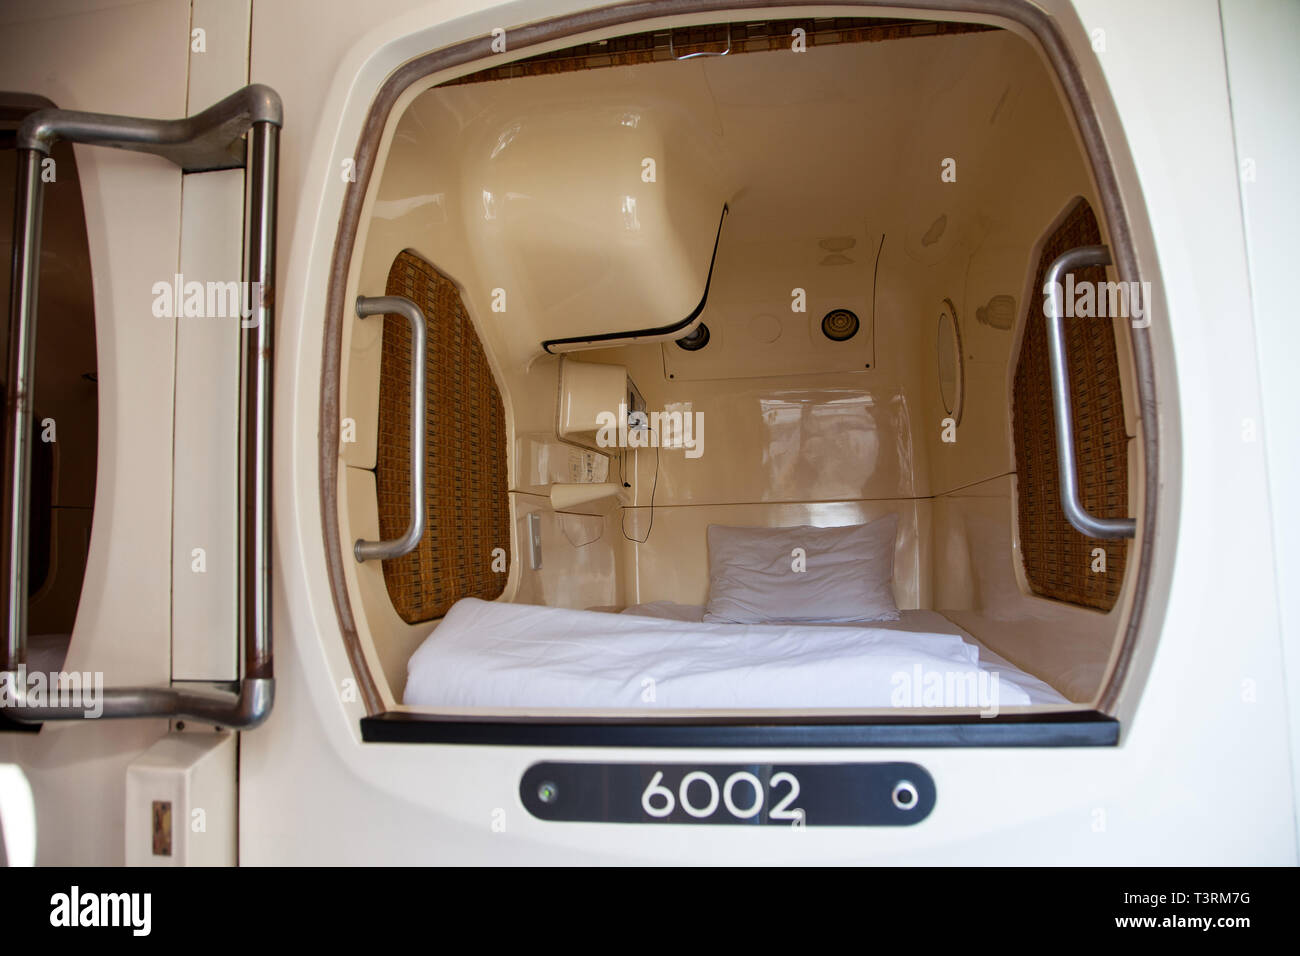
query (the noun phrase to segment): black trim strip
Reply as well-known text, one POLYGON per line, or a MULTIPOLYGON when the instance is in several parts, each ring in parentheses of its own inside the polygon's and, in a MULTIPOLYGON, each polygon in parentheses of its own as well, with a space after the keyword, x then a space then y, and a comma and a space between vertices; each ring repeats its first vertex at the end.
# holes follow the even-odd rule
POLYGON ((36 733, 40 731, 43 723, 26 722, 15 720, 0 712, 0 733, 36 733))
POLYGON ((394 711, 360 719, 362 740, 369 743, 446 744, 512 746, 715 748, 896 747, 1097 747, 1118 745, 1119 721, 1095 710, 1038 714, 1005 714, 996 718, 982 718, 977 715, 889 715, 869 718, 813 717, 759 719, 747 717, 709 719, 565 718, 498 717, 479 719, 394 711))
POLYGON ((581 345, 599 342, 607 342, 639 337, 665 335, 680 332, 691 324, 703 311, 706 305, 721 235, 723 223, 729 211, 728 205, 724 204, 719 223, 702 298, 694 310, 680 322, 656 328, 547 340, 540 343, 546 352, 552 353, 552 346, 581 345))

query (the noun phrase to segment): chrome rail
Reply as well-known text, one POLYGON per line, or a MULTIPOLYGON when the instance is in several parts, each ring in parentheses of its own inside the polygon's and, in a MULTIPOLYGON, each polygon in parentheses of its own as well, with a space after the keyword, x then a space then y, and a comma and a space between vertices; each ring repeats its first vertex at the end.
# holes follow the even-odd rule
POLYGON ((1093 266, 1105 266, 1111 263, 1110 251, 1104 246, 1086 246, 1068 250, 1052 262, 1047 271, 1044 284, 1047 343, 1051 375, 1052 402, 1054 411, 1061 501, 1067 519, 1074 528, 1086 536, 1102 539, 1134 538, 1136 531, 1136 520, 1132 518, 1102 518, 1092 515, 1083 505, 1079 496, 1077 463, 1075 457, 1073 421, 1062 309, 1060 300, 1063 275, 1075 270, 1093 266))
POLYGON ((86 718, 85 708, 30 700, 19 676, 25 667, 27 648, 27 570, 31 424, 43 195, 41 163, 58 140, 159 154, 189 173, 246 167, 243 275, 244 288, 259 290, 244 324, 241 351, 239 507, 242 518, 240 529, 239 634, 244 671, 237 691, 197 691, 174 686, 109 688, 102 691, 102 718, 184 718, 239 729, 254 728, 268 717, 275 699, 271 639, 271 457, 272 365, 279 130, 283 123, 280 97, 267 86, 253 83, 190 118, 157 120, 53 109, 40 110, 26 117, 17 132, 18 172, 14 230, 9 367, 2 525, 0 529, 0 598, 6 629, 2 679, 9 685, 0 705, 8 716, 24 722, 86 718))
POLYGON ((421 309, 410 299, 399 296, 365 297, 360 295, 356 302, 356 313, 360 318, 391 313, 402 315, 410 323, 412 336, 411 363, 411 405, 410 428, 411 458, 411 515, 407 529, 400 538, 375 541, 359 539, 354 543, 354 556, 358 562, 376 559, 391 559, 408 553, 417 547, 425 532, 425 421, 426 395, 427 321, 421 309))

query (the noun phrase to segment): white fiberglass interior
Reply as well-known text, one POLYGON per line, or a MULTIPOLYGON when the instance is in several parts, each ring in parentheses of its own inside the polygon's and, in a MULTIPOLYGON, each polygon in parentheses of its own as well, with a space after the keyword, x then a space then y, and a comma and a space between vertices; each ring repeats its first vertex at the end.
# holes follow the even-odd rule
MULTIPOLYGON (((459 689, 428 709, 470 713, 548 709, 488 678, 519 632, 550 635, 533 649, 536 683, 546 683, 546 651, 594 620, 609 623, 573 661, 566 709, 581 713, 815 710, 816 686, 836 666, 807 674, 810 695, 700 699, 641 696, 664 618, 677 618, 676 664, 689 657, 689 630, 711 602, 708 527, 841 527, 897 516, 890 590, 902 617, 887 639, 911 633, 929 651, 950 634, 1047 692, 1010 702, 1009 709, 1095 706, 1125 630, 1137 560, 1128 562, 1107 611, 1033 593, 1021 553, 1012 391, 1044 241, 1082 198, 1107 230, 1094 182, 1048 65, 1024 38, 1002 29, 874 42, 848 42, 489 79, 428 88, 392 115, 358 235, 351 295, 383 295, 395 257, 407 250, 453 281, 494 375, 504 409, 510 522, 499 602, 605 614, 512 625, 471 602, 460 608, 455 653, 433 661, 459 689), (639 446, 635 427, 599 436, 589 420, 629 396, 649 413, 663 412, 660 447, 639 446), (620 679, 637 694, 618 698, 583 693, 582 662, 606 684, 628 626, 640 657, 620 679), (708 285, 705 307, 675 332, 545 350, 542 343, 675 326, 696 310, 708 285), (822 331, 833 312, 851 313, 857 332, 841 343, 822 331), (710 342, 695 352, 676 344, 704 324, 710 342), (657 618, 614 613, 648 605, 657 618)), ((341 414, 356 430, 341 445, 339 514, 344 542, 378 538, 382 322, 354 319, 344 323, 341 414)), ((444 617, 410 624, 395 611, 380 561, 353 562, 345 570, 359 636, 387 708, 401 708, 416 648, 435 646, 444 617)), ((1114 333, 1127 444, 1127 514, 1141 515, 1141 447, 1126 320, 1096 319, 1114 333)), ((888 700, 833 698, 824 706, 868 714, 889 707, 888 700)), ((816 632, 798 632, 781 640, 817 642, 816 632)))

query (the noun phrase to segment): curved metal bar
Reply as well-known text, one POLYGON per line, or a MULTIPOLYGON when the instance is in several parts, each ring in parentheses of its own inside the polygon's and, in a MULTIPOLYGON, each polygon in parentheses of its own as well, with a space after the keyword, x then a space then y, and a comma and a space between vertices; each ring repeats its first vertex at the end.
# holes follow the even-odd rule
POLYGON ((33 150, 47 155, 55 142, 62 140, 89 145, 97 145, 156 154, 168 159, 188 173, 244 167, 246 157, 240 138, 256 124, 265 123, 278 127, 283 125, 280 99, 273 89, 261 84, 252 83, 193 116, 172 120, 147 119, 60 109, 41 110, 30 115, 20 124, 17 134, 17 150, 33 150))
POLYGON ((43 202, 43 185, 40 174, 41 155, 33 150, 19 151, 12 260, 8 385, 4 465, 3 551, 0 555, 0 587, 7 587, 4 602, 6 637, 5 670, 15 669, 25 660, 27 637, 27 586, 26 563, 29 540, 29 491, 33 378, 43 202))
POLYGON ((25 667, 17 671, 0 673, 0 686, 4 687, 4 708, 8 716, 23 722, 59 721, 85 719, 157 718, 192 720, 235 729, 250 729, 262 723, 270 712, 274 703, 275 681, 271 678, 246 678, 239 682, 239 691, 194 691, 181 687, 144 687, 105 689, 96 696, 98 713, 89 713, 90 703, 57 703, 60 694, 52 688, 48 691, 52 702, 43 703, 30 699, 25 683, 25 667))
POLYGON ((272 360, 280 99, 271 88, 253 84, 186 120, 163 121, 47 109, 31 114, 21 125, 18 138, 18 184, 15 211, 3 510, 0 514, 0 599, 6 631, 0 687, 0 709, 17 721, 32 722, 88 718, 184 718, 247 730, 265 721, 275 701, 271 639, 271 468, 272 360), (31 424, 43 191, 39 163, 57 140, 152 152, 190 171, 246 166, 243 278, 247 288, 259 290, 243 323, 239 490, 241 524, 240 635, 245 670, 237 692, 193 691, 180 686, 109 688, 97 694, 102 711, 90 715, 85 707, 31 699, 23 683, 27 646, 27 568, 31 424), (232 147, 242 151, 234 161, 232 147))
POLYGON ((410 299, 399 296, 363 297, 356 300, 356 313, 361 318, 392 313, 403 315, 412 326, 410 439, 411 445, 411 515, 406 532, 400 538, 376 541, 358 539, 354 545, 354 554, 358 562, 374 559, 391 559, 408 553, 417 547, 425 532, 425 426, 426 386, 427 324, 423 311, 410 299))
POLYGON ((258 122, 250 132, 250 166, 246 174, 245 249, 243 271, 251 289, 261 290, 243 327, 240 432, 242 438, 239 503, 243 522, 241 533, 240 645, 243 649, 245 681, 273 677, 271 634, 272 474, 273 354, 277 224, 279 127, 269 122, 258 122))
POLYGON ((1105 266, 1111 263, 1110 251, 1104 246, 1087 246, 1068 250, 1051 263, 1047 271, 1044 286, 1047 339, 1059 469, 1060 497, 1065 515, 1072 526, 1086 536, 1103 539, 1134 538, 1136 531, 1136 520, 1132 518, 1113 519, 1094 516, 1084 508, 1079 496, 1069 378, 1061 302, 1063 276, 1072 271, 1092 266, 1105 266))

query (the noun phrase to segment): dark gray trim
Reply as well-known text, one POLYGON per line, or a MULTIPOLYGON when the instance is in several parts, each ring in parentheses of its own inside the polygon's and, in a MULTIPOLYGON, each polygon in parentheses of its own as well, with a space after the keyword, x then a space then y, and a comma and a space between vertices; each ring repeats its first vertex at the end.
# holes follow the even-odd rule
POLYGON ((996 717, 929 715, 891 715, 875 717, 707 718, 576 718, 497 717, 482 719, 394 711, 361 719, 362 740, 369 743, 397 743, 511 746, 704 748, 713 747, 795 748, 814 747, 1048 747, 1113 746, 1118 743, 1119 725, 1115 719, 1095 711, 1038 714, 1006 714, 996 717))
POLYGON ((12 732, 23 733, 38 733, 43 725, 42 723, 26 723, 12 719, 0 711, 0 733, 12 732))

